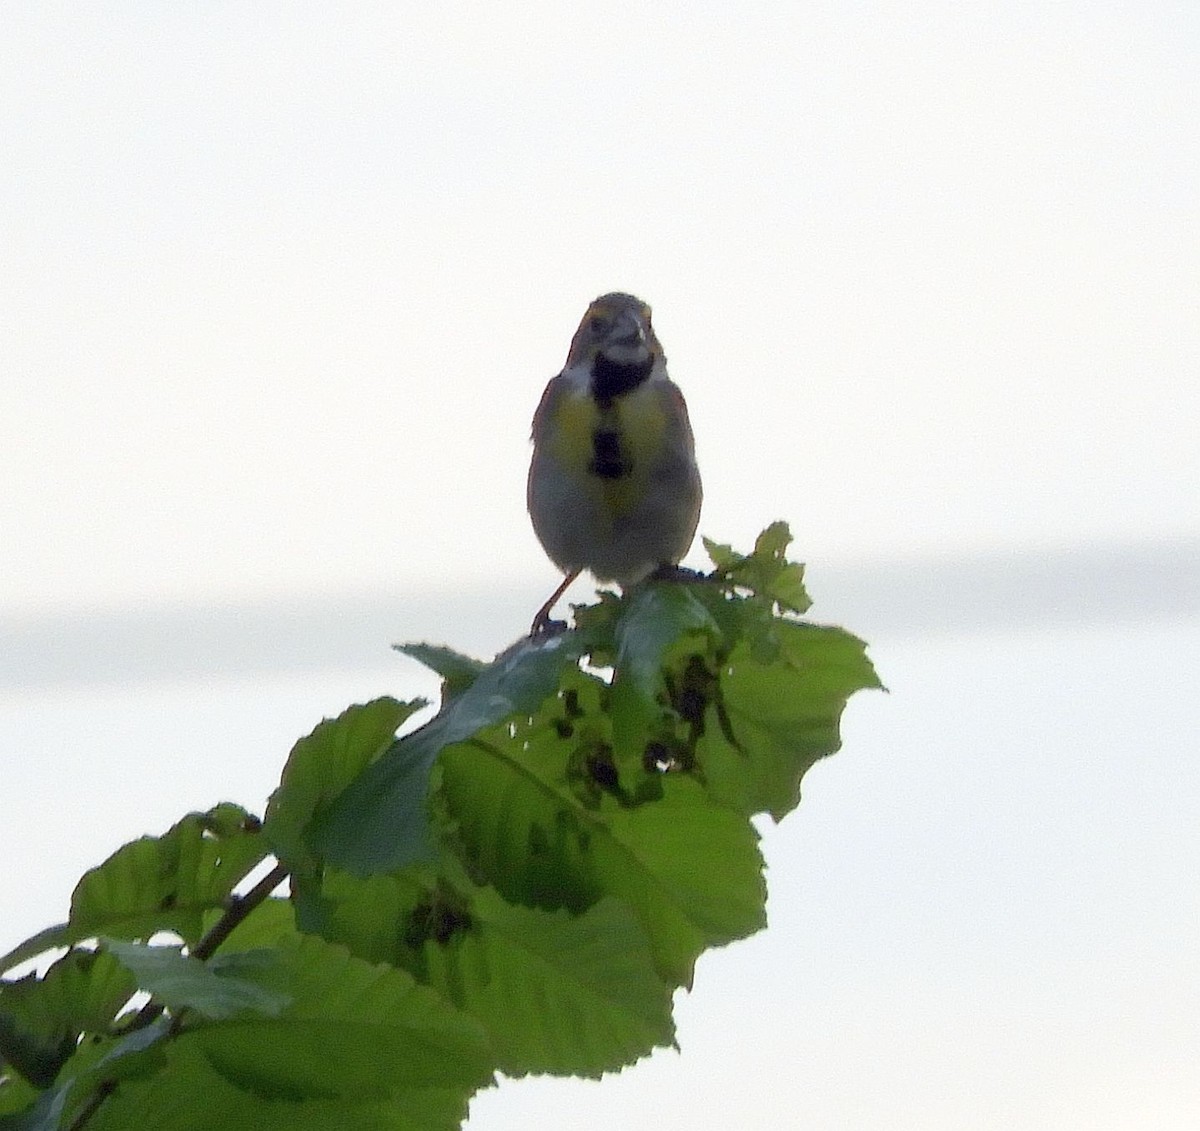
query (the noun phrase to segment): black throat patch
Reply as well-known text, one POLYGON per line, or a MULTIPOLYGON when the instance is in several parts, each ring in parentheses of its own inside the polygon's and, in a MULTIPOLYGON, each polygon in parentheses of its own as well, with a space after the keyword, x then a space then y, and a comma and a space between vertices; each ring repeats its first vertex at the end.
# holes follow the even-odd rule
POLYGON ((591 378, 591 390, 595 399, 603 406, 611 402, 614 398, 630 391, 642 383, 650 376, 655 361, 652 355, 643 362, 631 363, 620 363, 612 361, 603 353, 598 353, 593 363, 591 378))

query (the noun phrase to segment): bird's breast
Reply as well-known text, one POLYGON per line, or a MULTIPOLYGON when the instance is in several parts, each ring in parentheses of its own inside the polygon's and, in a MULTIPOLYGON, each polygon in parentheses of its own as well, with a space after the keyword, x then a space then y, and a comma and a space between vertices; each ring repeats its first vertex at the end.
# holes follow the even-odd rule
POLYGON ((659 390, 651 383, 645 383, 623 395, 601 403, 585 391, 572 392, 560 409, 556 457, 564 464, 582 476, 589 491, 598 496, 614 517, 627 513, 640 501, 654 464, 661 452, 667 420, 659 390))

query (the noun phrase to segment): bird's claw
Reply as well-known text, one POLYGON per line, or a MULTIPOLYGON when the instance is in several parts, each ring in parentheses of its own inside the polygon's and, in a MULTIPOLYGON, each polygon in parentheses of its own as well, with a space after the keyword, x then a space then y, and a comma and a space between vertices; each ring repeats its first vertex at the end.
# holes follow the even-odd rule
POLYGON ((675 582, 690 582, 710 580, 710 575, 693 569, 675 564, 662 563, 649 576, 648 580, 675 582))
POLYGON ((530 629, 529 638, 534 641, 552 638, 566 632, 569 627, 567 621, 551 619, 548 614, 540 615, 534 619, 530 629))

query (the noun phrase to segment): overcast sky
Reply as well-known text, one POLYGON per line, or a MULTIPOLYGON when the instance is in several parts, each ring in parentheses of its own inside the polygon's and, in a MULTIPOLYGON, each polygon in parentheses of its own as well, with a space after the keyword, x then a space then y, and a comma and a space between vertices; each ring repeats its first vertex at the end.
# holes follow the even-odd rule
POLYGON ((433 581, 554 580, 523 515, 529 418, 589 299, 610 288, 633 290, 652 303, 673 374, 689 398, 707 490, 702 532, 743 543, 774 517, 789 519, 809 560, 1071 545, 1092 539, 1169 537, 1200 532, 1195 434, 1200 412, 1200 117, 1200 10, 1190 4, 707 4, 232 4, 24 6, 6 14, 0 50, 0 319, 0 608, 19 609, 288 593, 376 583, 402 593, 433 581))
POLYGON ((0 763, 5 795, 0 950, 64 915, 72 881, 122 842, 226 796, 260 810, 293 738, 353 700, 433 689, 386 645, 425 635, 487 655, 514 639, 557 579, 523 513, 530 416, 591 297, 616 288, 645 297, 691 412, 707 496, 700 531, 742 546, 775 517, 791 522, 822 618, 869 637, 891 693, 852 706, 845 752, 814 771, 801 810, 769 838, 772 929, 706 960, 683 1010, 683 1048, 601 1085, 509 1085, 479 1103, 479 1131, 528 1126, 553 1102, 558 1126, 880 1129, 1191 1129, 1200 1124, 1200 982, 1195 961, 1200 792, 1194 741, 1200 522, 1200 8, 1193 3, 940 3, 540 4, 20 4, 0 17, 0 763))

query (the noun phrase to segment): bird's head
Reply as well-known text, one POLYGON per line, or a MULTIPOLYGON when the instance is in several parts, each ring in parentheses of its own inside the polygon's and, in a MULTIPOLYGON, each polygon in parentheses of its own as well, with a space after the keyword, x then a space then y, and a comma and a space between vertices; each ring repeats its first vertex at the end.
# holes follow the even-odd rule
POLYGON ((661 371, 665 363, 663 351, 651 325, 651 309, 645 302, 629 294, 614 292, 598 297, 590 304, 571 343, 566 369, 582 370, 589 376, 592 394, 600 401, 608 401, 636 387, 649 378, 657 365, 661 371))
POLYGON ((600 296, 590 304, 572 341, 566 368, 591 364, 599 354, 617 365, 643 365, 662 357, 662 349, 651 326, 651 309, 646 303, 632 295, 616 292, 600 296))

